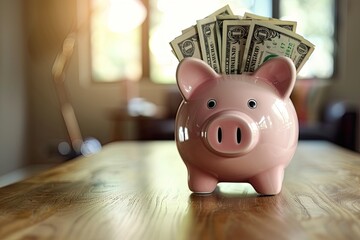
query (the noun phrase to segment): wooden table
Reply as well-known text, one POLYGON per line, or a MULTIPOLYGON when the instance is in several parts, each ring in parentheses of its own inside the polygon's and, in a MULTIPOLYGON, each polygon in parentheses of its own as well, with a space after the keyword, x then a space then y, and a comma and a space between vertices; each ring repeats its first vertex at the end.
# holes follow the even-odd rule
POLYGON ((83 157, 76 159, 24 181, 0 189, 0 239, 103 239, 294 239, 360 239, 360 155, 340 148, 327 142, 300 142, 295 157, 286 171, 282 193, 275 196, 258 196, 249 184, 220 184, 216 191, 211 195, 204 196, 191 194, 187 187, 186 178, 186 170, 177 152, 174 142, 127 142, 110 144, 104 147, 103 151, 90 157, 83 157))

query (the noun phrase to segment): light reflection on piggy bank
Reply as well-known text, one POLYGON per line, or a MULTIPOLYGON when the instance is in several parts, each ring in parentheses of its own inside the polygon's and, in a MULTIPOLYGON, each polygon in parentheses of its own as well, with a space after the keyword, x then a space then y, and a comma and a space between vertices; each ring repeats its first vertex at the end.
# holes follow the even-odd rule
POLYGON ((232 75, 220 75, 202 61, 194 58, 186 58, 179 64, 176 75, 179 89, 183 97, 183 100, 177 111, 175 137, 178 150, 188 170, 188 184, 191 191, 198 193, 208 193, 213 192, 219 182, 249 182, 258 193, 268 195, 278 194, 281 190, 285 167, 289 164, 296 149, 298 138, 298 119, 292 103, 289 97, 295 84, 296 72, 293 62, 289 58, 278 57, 267 61, 252 74, 232 75))

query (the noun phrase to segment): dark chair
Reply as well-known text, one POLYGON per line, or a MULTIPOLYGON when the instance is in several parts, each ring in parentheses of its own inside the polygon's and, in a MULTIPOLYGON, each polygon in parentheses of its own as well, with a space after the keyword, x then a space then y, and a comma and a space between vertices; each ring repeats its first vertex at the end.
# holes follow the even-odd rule
POLYGON ((359 129, 359 107, 354 104, 344 101, 333 101, 325 104, 322 108, 319 121, 315 124, 300 124, 299 135, 299 140, 326 140, 351 150, 355 151, 359 151, 357 148, 357 140, 359 129))

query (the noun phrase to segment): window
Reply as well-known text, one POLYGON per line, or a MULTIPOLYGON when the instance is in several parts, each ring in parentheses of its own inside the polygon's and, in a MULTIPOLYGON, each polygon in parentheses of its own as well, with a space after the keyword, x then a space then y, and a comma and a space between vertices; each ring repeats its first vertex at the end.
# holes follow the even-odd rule
POLYGON ((99 82, 127 79, 133 80, 148 79, 157 83, 175 83, 175 73, 178 61, 172 53, 169 42, 179 35, 182 30, 196 23, 196 20, 203 18, 222 6, 229 4, 234 13, 241 16, 245 12, 251 12, 259 15, 297 21, 297 32, 316 45, 316 49, 299 74, 300 77, 311 78, 329 78, 333 76, 335 53, 334 49, 335 41, 335 0, 320 0, 316 1, 304 0, 217 0, 210 1, 204 0, 131 0, 124 1, 120 0, 89 0, 91 4, 91 54, 92 78, 99 82))
POLYGON ((315 1, 305 0, 282 0, 279 5, 279 15, 281 19, 293 20, 298 22, 297 28, 297 32, 303 36, 315 45, 315 50, 309 60, 299 74, 300 76, 308 78, 331 78, 334 72, 335 48, 336 35, 335 37, 335 0, 319 0, 315 1))
POLYGON ((145 18, 146 10, 143 4, 137 0, 129 0, 125 1, 113 0, 91 0, 91 17, 90 21, 91 37, 91 70, 93 79, 100 81, 114 81, 123 79, 136 80, 140 79, 142 76, 141 53, 141 24, 145 18))

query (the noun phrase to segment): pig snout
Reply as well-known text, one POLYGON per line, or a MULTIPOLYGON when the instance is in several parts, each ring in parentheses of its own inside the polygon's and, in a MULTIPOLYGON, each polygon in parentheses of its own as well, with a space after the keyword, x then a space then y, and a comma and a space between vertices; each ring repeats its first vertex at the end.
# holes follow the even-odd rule
POLYGON ((259 130, 257 124, 247 115, 243 113, 234 111, 227 111, 218 113, 211 118, 209 120, 205 125, 204 132, 204 140, 209 149, 217 154, 227 156, 236 156, 245 154, 251 151, 256 145, 258 141, 259 137, 259 130))

